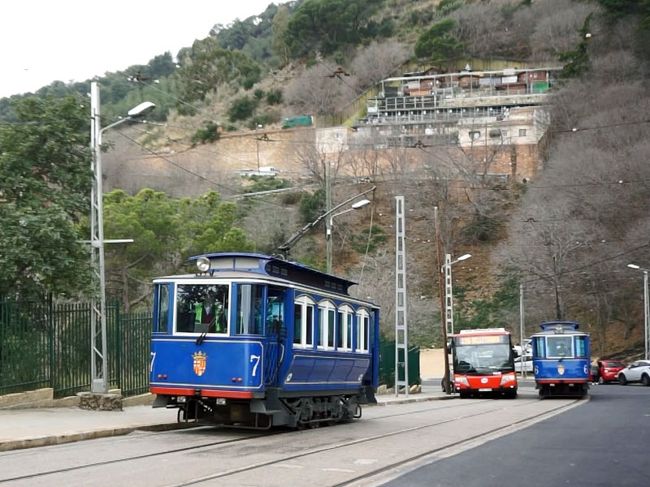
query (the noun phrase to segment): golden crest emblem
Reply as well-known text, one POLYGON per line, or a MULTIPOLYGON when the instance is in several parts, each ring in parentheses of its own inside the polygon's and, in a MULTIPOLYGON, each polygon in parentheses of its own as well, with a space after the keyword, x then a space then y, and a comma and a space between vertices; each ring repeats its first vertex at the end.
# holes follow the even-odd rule
POLYGON ((197 376, 202 376, 205 372, 207 361, 207 354, 203 352, 197 352, 192 355, 193 359, 193 370, 197 376))
POLYGON ((564 375, 565 371, 565 369, 564 365, 560 364, 559 364, 557 368, 559 375, 564 375))

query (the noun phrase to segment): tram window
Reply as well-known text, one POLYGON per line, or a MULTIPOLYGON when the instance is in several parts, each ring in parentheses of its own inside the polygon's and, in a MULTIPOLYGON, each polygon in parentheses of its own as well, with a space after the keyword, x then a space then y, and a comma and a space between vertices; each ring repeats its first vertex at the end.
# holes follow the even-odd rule
POLYGON ((313 347, 313 342, 314 312, 315 307, 313 301, 309 298, 305 296, 301 296, 295 301, 294 308, 294 335, 293 340, 294 346, 305 347, 313 347))
POLYGON ((324 348, 334 348, 335 319, 335 310, 333 304, 327 300, 319 304, 319 347, 324 348))
POLYGON ((157 320, 156 320, 154 332, 162 333, 166 333, 168 329, 170 307, 169 309, 169 289, 167 284, 156 286, 157 294, 156 300, 157 304, 157 320))
POLYGON ((548 349, 547 358, 560 358, 569 356, 573 356, 572 336, 547 336, 547 351, 548 349))
POLYGON ((227 333, 229 301, 229 286, 212 284, 178 284, 176 292, 176 331, 182 333, 202 333, 206 331, 210 333, 227 333))
POLYGON ((279 288, 274 288, 270 287, 268 290, 266 315, 267 333, 270 334, 284 334, 286 330, 284 330, 284 290, 279 288))
POLYGON ((369 315, 366 309, 362 309, 357 313, 356 342, 356 351, 367 352, 368 350, 368 343, 369 321, 369 315))
POLYGON ((264 333, 263 320, 264 286, 251 284, 239 284, 237 287, 237 301, 235 333, 239 335, 259 335, 264 333))
POLYGON ((576 352, 576 357, 587 357, 587 341, 585 336, 576 336, 575 338, 576 352))
POLYGON ((349 306, 345 305, 340 307, 337 314, 336 331, 336 347, 340 350, 350 350, 351 347, 353 316, 353 311, 349 306))

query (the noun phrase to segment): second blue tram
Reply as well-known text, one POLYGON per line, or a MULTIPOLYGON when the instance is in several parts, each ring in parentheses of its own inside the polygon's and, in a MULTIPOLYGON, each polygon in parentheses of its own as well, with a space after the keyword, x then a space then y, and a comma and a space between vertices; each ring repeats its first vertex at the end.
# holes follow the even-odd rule
POLYGON ((374 393, 378 384, 379 356, 379 308, 371 303, 351 297, 347 292, 353 282, 315 270, 305 266, 266 255, 242 253, 214 253, 193 258, 199 270, 196 274, 165 277, 155 280, 154 326, 151 344, 150 390, 156 397, 154 407, 179 408, 179 420, 204 420, 219 424, 264 428, 280 425, 292 427, 310 426, 347 420, 361 416, 361 404, 375 401, 374 393))
POLYGON ((560 396, 583 396, 587 394, 590 380, 590 343, 589 334, 579 331, 579 323, 571 321, 548 321, 540 325, 542 331, 532 335, 532 356, 535 381, 540 397, 560 396))

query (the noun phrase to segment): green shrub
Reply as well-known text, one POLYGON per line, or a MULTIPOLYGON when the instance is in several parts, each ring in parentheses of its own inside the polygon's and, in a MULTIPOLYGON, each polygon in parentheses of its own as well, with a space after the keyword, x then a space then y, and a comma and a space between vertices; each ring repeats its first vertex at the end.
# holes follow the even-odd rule
POLYGON ((266 96, 266 100, 267 104, 272 105, 276 105, 281 103, 283 99, 283 95, 281 90, 277 89, 274 89, 267 92, 266 96))
POLYGON ((258 101, 247 96, 243 96, 234 100, 230 107, 228 111, 229 120, 232 122, 249 119, 253 116, 254 112, 258 105, 258 101))
POLYGON ((218 125, 212 121, 205 121, 203 127, 197 130, 191 139, 192 145, 209 143, 213 143, 219 139, 218 125))

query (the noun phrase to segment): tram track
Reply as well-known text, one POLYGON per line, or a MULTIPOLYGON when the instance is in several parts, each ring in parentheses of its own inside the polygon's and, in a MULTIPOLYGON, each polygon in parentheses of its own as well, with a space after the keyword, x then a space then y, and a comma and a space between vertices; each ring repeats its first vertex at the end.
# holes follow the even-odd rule
POLYGON ((251 435, 243 438, 239 438, 203 443, 199 445, 195 445, 131 456, 101 461, 38 472, 32 474, 17 476, 9 478, 0 478, 0 484, 15 481, 26 480, 40 478, 63 473, 76 471, 103 466, 138 460, 176 453, 181 453, 209 447, 220 446, 227 446, 241 442, 279 434, 280 432, 267 432, 264 434, 251 435))
MULTIPOLYGON (((411 433, 433 427, 481 416, 487 413, 499 411, 503 407, 497 407, 462 416, 458 416, 414 427, 366 437, 316 448, 307 451, 277 459, 243 466, 217 473, 177 483, 167 485, 166 487, 183 487, 200 484, 218 479, 233 477, 239 474, 280 464, 334 450, 385 439, 407 433, 411 433)), ((431 449, 420 454, 381 467, 340 483, 333 484, 329 487, 340 487, 353 485, 357 482, 374 477, 379 474, 393 469, 403 464, 412 462, 447 449, 457 447, 474 442, 484 437, 488 437, 505 428, 501 426, 462 440, 431 449)), ((515 422, 509 427, 521 426, 550 417, 557 412, 571 407, 577 404, 579 399, 562 405, 534 416, 525 418, 515 422)), ((411 412, 403 414, 414 414, 411 412)))
MULTIPOLYGON (((271 466, 325 452, 393 437, 399 435, 476 417, 504 409, 500 405, 469 414, 454 415, 450 418, 436 421, 410 428, 397 430, 391 432, 359 438, 349 441, 318 447, 290 456, 264 462, 250 464, 229 470, 171 485, 170 487, 179 487, 198 484, 215 479, 231 477, 244 472, 271 466)), ((233 445, 281 434, 287 434, 287 430, 273 430, 258 434, 251 434, 244 437, 223 440, 203 442, 199 444, 106 460, 92 462, 81 465, 75 465, 6 478, 0 478, 0 484, 18 481, 44 479, 55 475, 129 462, 168 455, 198 451, 209 448, 226 448, 233 445)), ((371 418, 363 419, 367 422, 374 422, 383 421, 420 414, 431 414, 432 412, 444 410, 447 406, 421 408, 398 413, 384 414, 371 418)), ((405 462, 401 460, 398 464, 386 466, 339 485, 350 485, 351 482, 389 470, 405 462)), ((457 445, 453 444, 432 450, 416 457, 406 460, 407 462, 457 445)), ((515 404, 510 403, 510 407, 523 407, 538 400, 526 399, 515 404)), ((454 407, 458 408, 475 406, 479 401, 462 401, 454 407)), ((459 442, 458 444, 473 441, 489 432, 459 442)), ((551 412, 570 406, 564 405, 551 410, 551 412)), ((494 401, 487 399, 479 402, 483 404, 494 401)))

